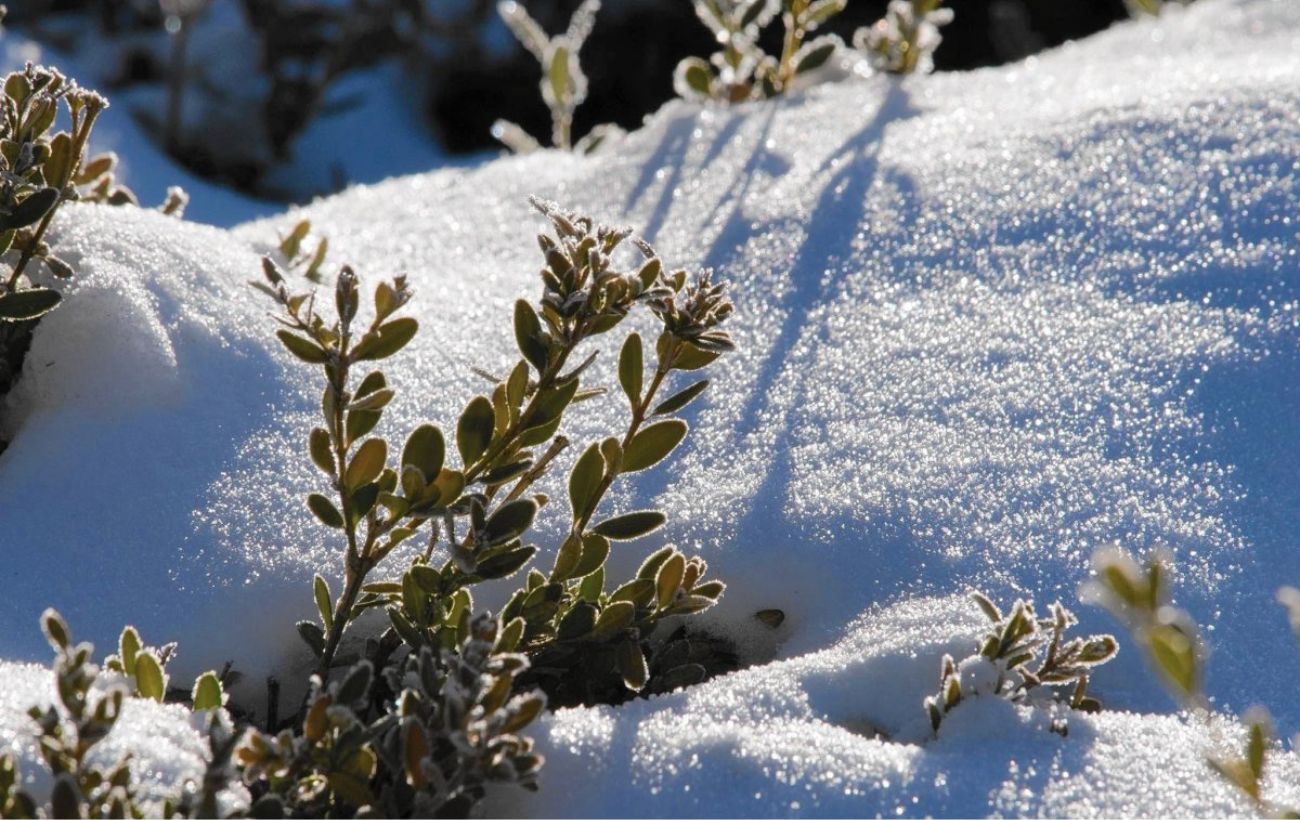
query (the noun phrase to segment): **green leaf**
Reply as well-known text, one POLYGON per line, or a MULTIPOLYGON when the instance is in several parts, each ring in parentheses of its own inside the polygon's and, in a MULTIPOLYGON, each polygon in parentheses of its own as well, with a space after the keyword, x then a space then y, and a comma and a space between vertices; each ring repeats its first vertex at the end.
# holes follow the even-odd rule
POLYGON ((1148 638, 1153 657, 1159 669, 1168 682, 1184 697, 1189 697, 1195 694, 1198 688, 1198 664, 1194 646, 1189 638, 1180 630, 1172 626, 1160 625, 1151 630, 1148 638))
POLYGON ((430 481, 437 477, 444 464, 445 456, 445 442, 441 429, 426 423, 415 429, 408 438, 402 454, 402 466, 414 466, 430 481))
POLYGON ((561 620, 555 637, 559 640, 573 640, 587 636, 592 630, 596 623, 597 616, 595 607, 584 601, 580 601, 561 620))
POLYGON ((604 536, 594 533, 588 533, 582 537, 582 551, 580 559, 570 572, 569 577, 574 578, 580 578, 588 575, 602 568, 611 550, 610 541, 604 536))
POLYGON ((525 565, 536 552, 536 548, 531 546, 523 546, 491 557, 478 562, 475 568, 475 574, 485 580, 504 578, 513 574, 525 565))
POLYGON ((620 467, 620 472, 628 473, 646 469, 664 459, 684 438, 688 430, 687 422, 679 419, 667 419, 648 425, 637 433, 626 447, 620 467))
POLYGON ((484 474, 480 479, 484 485, 491 486, 504 484, 528 471, 533 464, 531 459, 524 460, 501 466, 493 469, 484 474))
POLYGON ((548 77, 555 99, 563 104, 569 99, 571 80, 569 61, 571 56, 568 47, 560 46, 553 50, 548 71, 548 77))
POLYGON ((503 652, 507 653, 516 651, 523 638, 527 623, 521 618, 516 617, 512 619, 501 628, 494 647, 497 652, 503 652))
POLYGON ((381 418, 381 411, 360 410, 347 413, 345 425, 346 429, 347 441, 354 442, 374 429, 381 418))
POLYGON ((61 188, 69 182, 69 178, 72 168, 72 136, 66 132, 59 132, 49 141, 50 153, 43 164, 42 170, 44 178, 55 187, 61 188))
POLYGON ((531 499, 519 499, 503 505, 489 517, 482 531, 483 544, 490 546, 505 543, 517 538, 531 526, 538 508, 536 502, 531 499))
POLYGON ((537 427, 553 420, 561 418, 563 413, 572 401, 579 385, 579 381, 576 377, 567 379, 554 385, 539 396, 533 414, 529 421, 530 427, 537 427))
POLYGON ((800 74, 814 70, 826 64, 838 48, 838 44, 835 37, 823 37, 805 45, 795 57, 795 73, 800 74))
POLYGON ((307 496, 307 504, 312 513, 324 524, 328 527, 339 529, 344 528, 344 521, 342 515, 331 501, 321 494, 314 493, 307 496))
POLYGON ((610 597, 610 602, 626 601, 638 607, 645 607, 653 600, 656 590, 654 579, 639 578, 623 585, 613 592, 610 597))
POLYGON ((347 469, 344 478, 345 485, 354 491, 376 480, 383 470, 387 459, 387 442, 380 438, 370 438, 359 447, 347 469))
POLYGON ((138 632, 133 626, 127 626, 123 630, 119 639, 119 657, 123 670, 129 671, 134 669, 136 658, 142 647, 142 642, 138 632))
POLYGON ((618 373, 621 386, 627 396, 632 407, 636 407, 640 403, 643 378, 643 346, 641 338, 637 333, 633 333, 628 336, 623 345, 619 359, 618 373))
POLYGON ((55 778, 50 797, 50 805, 53 817, 66 818, 82 817, 82 796, 71 774, 63 772, 55 778))
POLYGON ((154 700, 161 703, 164 698, 166 690, 166 682, 162 667, 155 656, 148 652, 139 652, 136 657, 134 672, 136 680, 136 690, 140 697, 154 700))
POLYGON ((38 190, 28 196, 6 215, 0 215, 0 230, 7 230, 21 228, 34 224, 44 218, 48 212, 56 206, 59 200, 59 191, 52 187, 46 187, 38 190))
POLYGON ((981 593, 973 590, 970 594, 971 599, 976 603, 986 616, 995 624, 1002 620, 1001 612, 991 600, 981 593))
POLYGON ((196 681, 192 691, 192 708, 195 712, 216 709, 224 705, 223 691, 221 683, 216 674, 211 670, 201 675, 196 681))
POLYGON ((276 335, 289 352, 299 359, 307 363, 318 364, 326 362, 328 358, 326 353, 316 342, 283 329, 277 331, 276 335))
POLYGON ((646 558, 638 569, 637 574, 637 579, 643 579, 652 580, 656 578, 660 566, 677 551, 672 547, 668 546, 660 549, 646 558))
POLYGON ((658 606, 662 609, 668 608, 674 601, 685 574, 685 558, 679 553, 674 553, 663 564, 658 571, 656 581, 656 593, 658 606))
POLYGON ((597 640, 608 640, 632 625, 635 617, 635 607, 633 603, 627 600, 610 602, 601 612, 592 631, 592 639, 597 640))
POLYGON ((512 713, 502 725, 500 731, 504 733, 514 733, 528 726, 542 711, 545 705, 545 699, 535 695, 525 695, 516 699, 511 707, 512 713))
MULTIPOLYGON (((712 97, 712 79, 708 64, 703 60, 697 57, 687 57, 678 63, 675 72, 675 88, 681 94, 684 90, 704 99, 712 97)), ((761 7, 761 2, 754 4, 761 7)))
POLYGON ((625 686, 630 690, 639 692, 645 685, 649 676, 649 672, 644 655, 637 641, 631 640, 621 642, 617 650, 617 664, 625 686))
POLYGON ((604 588, 604 568, 602 567, 582 578, 579 584, 578 591, 579 597, 593 603, 598 602, 604 588))
POLYGON ((583 550, 582 542, 575 533, 570 533, 557 552, 553 569, 551 575, 551 581, 564 581, 572 577, 572 573, 580 561, 583 550))
POLYGON ((339 685, 337 696, 337 702, 344 704, 351 704, 363 700, 369 691, 373 676, 373 667, 371 663, 363 660, 352 667, 339 685))
POLYGON ((333 617, 332 612, 331 595, 326 581, 321 575, 315 574, 313 581, 313 592, 315 601, 325 630, 332 630, 333 617))
POLYGON ((329 433, 323 428, 314 428, 311 432, 309 439, 309 450, 313 462, 319 469, 328 474, 333 474, 335 467, 334 457, 329 433))
POLYGON ((57 307, 62 298, 59 292, 48 288, 36 287, 0 295, 0 321, 21 321, 39 318, 57 307))
POLYGON ((47 640, 56 651, 68 649, 70 642, 70 632, 67 623, 57 611, 52 608, 47 608, 42 615, 41 620, 42 628, 47 640))
POLYGON ((418 332, 418 322, 412 317, 402 317, 388 322, 380 326, 376 332, 366 334, 352 352, 353 360, 376 360, 386 358, 401 350, 418 332))
POLYGON ((709 380, 703 380, 693 384, 669 397, 657 405, 652 412, 652 416, 674 413, 682 409, 689 404, 705 390, 710 384, 709 380))
POLYGON ((515 305, 514 325, 517 344, 523 356, 539 373, 545 370, 548 360, 548 350, 542 339, 540 321, 530 304, 524 300, 518 300, 515 305))
POLYGON ((491 441, 495 423, 495 415, 490 401, 482 396, 476 396, 467 405, 458 422, 457 429, 457 443, 462 462, 466 468, 474 464, 487 449, 491 441))
POLYGON ((572 517, 576 521, 586 512, 604 477, 606 464, 599 445, 593 443, 584 452, 575 464, 569 478, 568 488, 572 511, 572 517))
POLYGON ((604 520, 595 526, 592 531, 613 540, 630 540, 641 537, 652 532, 665 524, 666 518, 662 512, 656 511, 638 511, 617 516, 604 520))
POLYGON ((687 371, 701 369, 714 361, 719 357, 720 353, 716 351, 706 351, 695 345, 688 342, 683 344, 673 361, 673 369, 687 371))
POLYGON ((506 381, 506 393, 509 404, 515 408, 521 407, 527 389, 529 377, 528 366, 526 362, 518 362, 506 381))
POLYGON ((378 499, 380 491, 378 483, 369 483, 361 486, 351 493, 349 500, 349 511, 353 526, 372 510, 378 499))

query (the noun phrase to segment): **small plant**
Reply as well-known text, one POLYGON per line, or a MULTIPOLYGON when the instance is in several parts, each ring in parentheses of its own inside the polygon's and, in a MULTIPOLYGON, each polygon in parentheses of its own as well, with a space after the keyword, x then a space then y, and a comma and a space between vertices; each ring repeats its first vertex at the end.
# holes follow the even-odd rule
MULTIPOLYGON (((96 120, 109 103, 96 92, 81 88, 55 69, 28 63, 23 70, 5 74, 0 102, 0 255, 16 255, 16 262, 0 262, 0 398, 9 392, 21 371, 37 319, 60 305, 61 292, 36 281, 32 262, 39 262, 54 278, 65 279, 73 274, 72 267, 53 252, 44 236, 63 202, 82 200, 112 204, 138 204, 134 194, 115 180, 116 157, 110 153, 87 158, 89 141, 96 120), (54 130, 61 111, 69 122, 68 130, 54 130)), ((180 216, 188 197, 178 188, 171 188, 162 211, 180 216)))
POLYGON ((974 591, 970 596, 992 623, 990 631, 981 639, 978 652, 957 663, 950 655, 943 658, 938 694, 926 698, 924 704, 936 732, 944 717, 968 696, 993 695, 1015 702, 1025 702, 1046 687, 1074 686, 1069 702, 1072 708, 1092 712, 1100 710, 1101 703, 1087 694, 1088 679, 1093 669, 1111 660, 1117 652, 1118 644, 1110 634, 1065 640, 1065 632, 1077 623, 1077 618, 1059 602, 1051 604, 1048 618, 1038 618, 1030 601, 1018 600, 1006 616, 986 596, 974 591))
POLYGON ((363 811, 370 816, 467 816, 493 782, 512 783, 532 790, 543 759, 532 753, 532 741, 518 735, 544 709, 545 699, 535 694, 512 695, 514 675, 529 665, 523 656, 498 650, 499 626, 495 618, 483 614, 472 621, 461 646, 436 651, 426 646, 384 670, 385 683, 397 696, 373 718, 375 675, 369 660, 357 663, 341 680, 325 684, 314 675, 300 732, 285 730, 274 738, 251 729, 233 754, 247 782, 265 791, 253 808, 254 815, 345 816, 363 811))
POLYGON ((722 48, 707 61, 697 57, 686 58, 679 63, 674 74, 674 89, 683 98, 735 103, 772 97, 790 90, 797 79, 824 66, 843 45, 837 36, 827 35, 808 40, 808 35, 845 8, 846 0, 780 0, 779 8, 775 0, 694 0, 695 13, 715 36, 722 48), (778 57, 770 56, 757 44, 760 33, 777 15, 779 9, 785 30, 782 52, 778 57))
MULTIPOLYGON (((95 697, 93 691, 99 672, 91 660, 93 648, 89 643, 73 644, 69 628, 57 612, 49 608, 42 616, 42 628, 56 655, 54 667, 59 704, 44 708, 34 707, 28 712, 39 728, 38 745, 46 765, 55 777, 49 804, 44 815, 59 817, 118 817, 141 816, 126 759, 107 769, 90 764, 87 759, 94 746, 109 734, 119 717, 127 692, 121 685, 111 685, 95 697)), ((0 815, 7 817, 37 817, 37 806, 31 796, 19 789, 17 767, 11 755, 0 756, 0 815)))
POLYGON ((854 46, 865 53, 872 68, 881 72, 900 75, 931 72, 933 68, 933 54, 943 40, 938 28, 951 22, 953 18, 953 10, 941 7, 944 0, 891 0, 885 17, 870 27, 858 29, 853 38, 854 46))
MULTIPOLYGON (((1106 608, 1130 629, 1136 643, 1144 648, 1160 679, 1183 707, 1210 720, 1208 701, 1204 694, 1205 654, 1196 623, 1189 613, 1172 605, 1167 596, 1168 558, 1157 552, 1142 566, 1121 549, 1099 551, 1093 558, 1094 578, 1082 590, 1083 598, 1106 608)), ((1266 710, 1254 706, 1241 718, 1247 730, 1246 748, 1241 756, 1211 756, 1206 761, 1266 816, 1298 816, 1294 810, 1282 809, 1265 800, 1262 793, 1263 778, 1273 734, 1271 721, 1266 710)), ((1294 629, 1298 614, 1294 606, 1300 599, 1293 588, 1284 586, 1277 597, 1287 607, 1294 629)))
MULTIPOLYGON (((322 524, 342 532, 346 544, 344 589, 337 598, 319 575, 312 586, 321 622, 300 622, 299 632, 317 656, 320 679, 327 680, 347 626, 369 608, 384 608, 391 624, 371 656, 379 669, 402 643, 414 651, 454 647, 464 639, 473 613, 471 586, 519 572, 537 551, 523 540, 548 496, 532 490, 569 442, 558 432, 567 406, 605 392, 581 388, 580 379, 597 353, 570 367, 578 346, 615 328, 630 311, 644 305, 662 322, 653 368, 645 368, 645 344, 636 332, 625 337, 619 359, 619 379, 631 413, 625 432, 588 445, 569 476, 570 529, 549 575, 534 569, 503 609, 501 651, 523 651, 536 667, 525 679, 563 702, 612 702, 645 689, 650 680, 649 637, 663 620, 708 609, 726 588, 721 582, 705 580, 706 563, 667 546, 646 560, 634 580, 606 593, 604 564, 613 542, 640 538, 666 522, 660 511, 640 511, 598 519, 600 503, 619 476, 647 469, 665 458, 687 435, 687 423, 672 417, 708 388, 704 379, 661 397, 672 373, 699 370, 733 347, 721 325, 733 310, 722 289, 704 276, 689 285, 685 271, 667 273, 653 249, 638 240, 640 266, 623 270, 613 261, 632 234, 534 200, 557 234, 538 238, 546 260, 540 312, 521 299, 515 306, 514 331, 522 358, 488 395, 472 398, 456 423, 455 444, 461 467, 450 467, 445 437, 436 425, 421 425, 407 437, 397 466, 387 466, 391 446, 381 438, 366 438, 395 394, 381 370, 354 381, 355 368, 397 353, 419 330, 415 319, 395 316, 412 295, 402 277, 375 290, 373 320, 364 328, 354 327, 360 292, 354 272, 345 267, 334 285, 337 319, 328 323, 317 311, 311 294, 291 294, 277 265, 265 259, 263 289, 283 307, 281 340, 294 356, 323 368, 327 383, 322 405, 325 424, 310 433, 310 458, 329 478, 334 498, 312 493, 307 504, 322 524), (428 546, 395 581, 370 582, 369 575, 394 549, 424 529, 428 546), (441 543, 447 557, 439 568, 432 562, 441 543)), ((692 682, 708 668, 680 649, 655 664, 674 680, 692 682)))
POLYGON ((43 238, 61 203, 78 198, 76 186, 83 180, 82 165, 94 123, 108 102, 96 93, 79 88, 56 70, 28 64, 23 71, 10 73, 4 80, 4 96, 0 100, 0 251, 16 251, 20 254, 0 285, 0 320, 11 322, 35 319, 56 307, 61 298, 58 291, 33 284, 26 276, 31 262, 39 259, 52 275, 64 279, 72 274, 71 267, 53 254, 43 238), (61 105, 71 119, 71 130, 50 133, 61 105))
MULTIPOLYGON (((132 784, 128 757, 105 769, 88 761, 92 749, 112 731, 128 696, 163 702, 167 681, 162 669, 175 650, 174 643, 161 648, 143 646, 134 627, 123 629, 118 654, 105 659, 105 669, 125 679, 99 687, 100 669, 92 663, 93 647, 90 643, 74 644, 67 623, 54 609, 47 609, 41 618, 42 629, 55 654, 53 670, 59 703, 45 708, 34 707, 28 712, 38 728, 38 744, 45 763, 55 777, 49 805, 39 811, 33 797, 19 788, 18 768, 12 755, 0 755, 0 817, 18 818, 51 817, 144 817, 132 784)), ((162 816, 214 816, 217 796, 230 781, 227 765, 235 737, 222 708, 226 698, 216 674, 207 672, 196 681, 192 700, 195 712, 205 712, 212 757, 205 780, 197 790, 187 787, 181 798, 163 803, 162 816)))
MULTIPOLYGON (((599 127, 575 146, 572 139, 573 114, 587 96, 587 80, 581 69, 578 53, 592 31, 600 4, 599 0, 585 0, 574 12, 565 33, 552 37, 548 36, 517 0, 506 0, 498 5, 499 15, 518 40, 539 61, 543 76, 540 84, 541 94, 552 116, 552 147, 589 154, 610 132, 610 126, 599 127)), ((540 149, 540 144, 519 126, 506 120, 498 120, 492 127, 492 135, 516 153, 527 153, 540 149)))

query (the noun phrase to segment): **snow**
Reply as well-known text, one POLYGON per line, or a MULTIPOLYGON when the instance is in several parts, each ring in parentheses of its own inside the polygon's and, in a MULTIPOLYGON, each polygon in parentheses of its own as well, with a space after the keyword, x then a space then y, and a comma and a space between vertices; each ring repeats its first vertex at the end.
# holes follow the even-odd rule
MULTIPOLYGON (((536 289, 533 193, 636 228, 674 265, 713 268, 733 285, 739 350, 689 417, 694 430, 671 464, 620 492, 613 507, 668 509, 670 526, 613 554, 614 571, 625 574, 661 542, 702 554, 730 589, 707 624, 736 638, 755 667, 686 691, 621 707, 565 711, 545 718, 537 735, 548 760, 541 793, 502 801, 497 810, 533 814, 1220 814, 1246 811, 1201 762, 1200 749, 1231 747, 1236 727, 1163 715, 1170 705, 1129 643, 1090 687, 1113 712, 1067 715, 1068 738, 1049 732, 1046 712, 976 698, 961 705, 931 741, 920 700, 936 688, 940 656, 973 652, 979 612, 956 595, 977 586, 1005 606, 1017 595, 1072 603, 1096 547, 1169 548, 1179 565, 1179 599, 1207 629, 1215 704, 1235 712, 1256 701, 1272 707, 1284 737, 1300 727, 1292 683, 1300 658, 1272 590, 1300 576, 1292 532, 1300 498, 1300 311, 1293 216, 1300 177, 1300 7, 1285 0, 1209 0, 1003 68, 911 79, 856 78, 775 103, 718 110, 675 103, 593 159, 543 153, 366 186, 228 233, 131 210, 78 206, 54 239, 79 268, 65 305, 43 322, 5 424, 18 435, 0 463, 0 515, 5 522, 0 658, 44 660, 36 616, 49 604, 103 646, 129 621, 151 642, 181 641, 176 678, 232 660, 249 676, 235 697, 256 706, 266 672, 292 679, 305 663, 290 624, 313 611, 307 582, 316 570, 338 579, 337 543, 304 512, 301 497, 317 485, 303 446, 319 391, 316 374, 277 349, 265 303, 243 283, 258 274, 257 253, 303 216, 369 282, 404 271, 413 281, 423 332, 388 370, 399 394, 384 423, 396 435, 429 418, 447 425, 480 384, 470 366, 502 371, 513 359, 509 304, 536 289), (751 616, 773 606, 789 617, 774 631, 751 616)), ((576 407, 568 435, 582 441, 620 422, 618 401, 576 407)), ((1296 757, 1280 754, 1277 798, 1295 803, 1296 757)), ((1104 612, 1080 606, 1081 633, 1116 628, 1104 612)), ((539 544, 555 544, 559 512, 542 523, 539 544)), ((602 356, 593 378, 612 384, 612 355, 602 356)))
MULTIPOLYGON (((177 796, 177 786, 188 781, 200 783, 210 755, 202 728, 202 718, 190 713, 186 707, 174 704, 159 704, 149 700, 128 698, 112 731, 94 747, 86 759, 89 764, 107 769, 113 766, 127 753, 132 757, 132 784, 149 815, 160 815, 162 801, 177 796)), ((40 801, 47 799, 51 783, 50 772, 34 761, 40 760, 40 753, 28 727, 31 721, 26 712, 34 705, 44 707, 58 702, 54 678, 48 667, 0 661, 0 742, 0 755, 13 752, 19 760, 20 785, 40 801)), ((248 796, 241 785, 222 796, 223 805, 247 805, 248 796)), ((92 694, 92 700, 105 688, 101 684, 92 694)), ((100 684, 109 682, 107 677, 100 677, 100 684)))

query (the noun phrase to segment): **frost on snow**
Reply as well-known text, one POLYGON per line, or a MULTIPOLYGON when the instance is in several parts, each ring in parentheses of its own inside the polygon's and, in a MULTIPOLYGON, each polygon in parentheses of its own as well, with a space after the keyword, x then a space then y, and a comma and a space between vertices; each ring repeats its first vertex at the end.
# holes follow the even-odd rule
MULTIPOLYGON (((1294 211, 1300 196, 1300 6, 1286 0, 1207 0, 1005 68, 908 80, 854 79, 775 104, 719 109, 672 103, 619 145, 590 160, 544 153, 364 187, 230 234, 125 210, 78 209, 55 238, 80 267, 66 306, 43 323, 5 422, 19 434, 0 465, 5 595, 0 601, 0 658, 44 660, 36 616, 51 604, 103 648, 130 621, 152 642, 181 641, 178 676, 234 659, 256 701, 262 673, 305 669, 290 623, 311 610, 306 580, 319 568, 337 568, 330 537, 301 507, 314 479, 301 453, 319 388, 273 341, 270 322, 244 282, 257 275, 257 254, 303 215, 362 276, 411 275, 423 331, 390 371, 404 381, 387 423, 404 430, 427 418, 448 421, 480 385, 470 366, 499 371, 511 362, 510 303, 536 286, 530 193, 638 228, 672 264, 712 267, 733 286, 739 355, 691 417, 696 431, 672 472, 647 476, 614 501, 627 508, 663 504, 679 523, 610 557, 628 571, 661 542, 692 545, 730 585, 711 625, 736 637, 757 667, 682 693, 622 707, 557 713, 538 738, 549 760, 536 800, 497 808, 546 814, 1221 813, 1242 809, 1200 762, 1198 750, 1234 740, 1231 725, 1211 732, 1173 717, 1068 714, 1069 738, 1046 731, 1047 715, 985 698, 961 705, 926 745, 921 698, 934 687, 942 654, 970 654, 979 613, 948 596, 978 585, 997 598, 1073 599, 1095 547, 1170 548, 1180 569, 1180 602, 1212 629, 1209 692, 1234 711, 1258 700, 1273 708, 1284 736, 1300 727, 1291 676, 1300 658, 1272 590, 1300 578, 1295 536, 1300 499, 1300 319, 1294 211), (771 606, 790 616, 776 632, 751 617, 771 606)), ((1169 710, 1136 652, 1124 651, 1089 687, 1112 709, 1169 710)), ((571 438, 593 434, 618 402, 577 407, 571 438)), ((1113 628, 1103 612, 1081 607, 1082 631, 1113 628)))

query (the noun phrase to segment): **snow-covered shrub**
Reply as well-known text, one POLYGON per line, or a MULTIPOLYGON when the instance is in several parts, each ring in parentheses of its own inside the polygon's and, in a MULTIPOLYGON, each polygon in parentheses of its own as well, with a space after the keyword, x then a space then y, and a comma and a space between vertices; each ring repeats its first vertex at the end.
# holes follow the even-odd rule
MULTIPOLYGON (((613 130, 613 126, 599 126, 575 145, 572 139, 573 114, 587 96, 588 81, 580 67, 579 52, 592 30, 600 4, 599 0, 585 0, 574 12, 564 33, 552 37, 547 35, 517 0, 506 0, 498 5, 499 15, 517 39, 538 61, 542 69, 541 94, 552 118, 552 146, 564 150, 576 150, 582 153, 593 151, 613 130)), ((506 120, 497 120, 492 127, 492 135, 516 153, 528 153, 540 148, 540 144, 517 124, 506 120)))
POLYGON ((250 729, 234 755, 246 781, 265 792, 254 806, 255 814, 271 808, 291 816, 339 816, 364 807, 372 816, 403 817, 466 816, 483 797, 489 783, 510 783, 534 790, 543 759, 532 753, 532 741, 519 735, 543 710, 546 699, 535 693, 512 695, 515 674, 529 665, 521 654, 499 651, 499 624, 493 616, 479 615, 458 646, 436 650, 426 646, 384 669, 378 680, 369 661, 360 661, 340 680, 325 684, 313 677, 300 732, 287 730, 274 737, 250 729))
MULTIPOLYGON (((397 353, 419 330, 414 318, 394 316, 412 296, 403 277, 375 288, 373 318, 365 328, 353 326, 360 304, 356 274, 344 267, 333 288, 337 319, 328 323, 317 310, 314 296, 291 293, 277 265, 266 259, 262 288, 284 308, 279 338, 296 357, 323 368, 327 383, 322 408, 325 423, 309 435, 311 461, 329 477, 333 498, 313 493, 306 503, 322 524, 341 531, 346 544, 344 588, 336 599, 319 575, 313 587, 321 623, 301 622, 297 628, 319 659, 318 674, 326 679, 350 622, 370 608, 384 608, 393 628, 371 655, 381 669, 401 642, 414 650, 453 646, 465 638, 473 610, 471 586, 519 572, 537 551, 522 542, 547 497, 533 489, 569 442, 558 431, 570 404, 599 396, 603 389, 581 389, 580 378, 597 353, 573 367, 571 359, 578 346, 615 328, 632 310, 645 308, 663 324, 650 370, 640 334, 626 336, 619 357, 619 380, 631 414, 625 431, 587 446, 568 479, 571 526, 549 575, 534 569, 503 609, 503 651, 523 650, 548 671, 529 680, 568 702, 612 701, 649 683, 648 638, 662 620, 708 609, 724 591, 721 581, 705 581, 706 563, 667 546, 647 559, 634 579, 607 593, 604 565, 613 541, 634 540, 663 526, 665 514, 651 509, 598 520, 600 503, 619 476, 646 470, 666 457, 686 437, 687 423, 672 416, 702 394, 709 382, 701 379, 664 397, 673 373, 702 369, 733 346, 722 324, 733 310, 722 289, 703 275, 690 284, 685 270, 668 273, 650 245, 635 239, 641 260, 630 268, 614 261, 632 234, 534 200, 553 225, 556 237, 538 236, 546 261, 540 311, 521 299, 515 306, 514 335, 523 358, 490 393, 470 400, 455 426, 460 469, 449 467, 443 432, 425 423, 410 434, 394 467, 387 464, 396 447, 379 437, 366 438, 395 394, 381 369, 355 382, 355 369, 397 353), (371 584, 370 575, 394 549, 424 530, 429 545, 398 578, 371 584), (448 556, 440 567, 432 559, 442 543, 448 556)), ((675 681, 695 682, 705 670, 687 653, 677 666, 659 665, 675 681)))
MULTIPOLYGON (((63 202, 81 200, 113 204, 139 204, 130 190, 116 182, 116 157, 112 153, 88 157, 89 140, 96 120, 109 104, 99 93, 80 87, 56 69, 28 63, 23 69, 5 75, 0 103, 0 254, 12 252, 17 260, 0 263, 0 397, 7 393, 20 372, 36 321, 60 304, 60 291, 34 281, 32 263, 39 262, 56 279, 72 276, 72 267, 54 253, 45 240, 46 232, 63 202), (54 129, 61 113, 70 122, 67 130, 54 129)), ((180 188, 171 188, 163 211, 180 216, 188 199, 180 188)), ((4 16, 4 7, 0 6, 0 22, 4 16)))
POLYGON ((679 62, 674 75, 674 88, 682 98, 713 100, 733 103, 772 97, 790 90, 796 80, 824 66, 842 45, 839 37, 828 35, 809 40, 809 34, 845 8, 846 0, 778 0, 754 0, 694 0, 696 15, 712 32, 723 49, 706 60, 691 56, 679 62), (785 29, 782 51, 779 56, 768 55, 758 43, 759 34, 777 15, 779 8, 785 29))
POLYGON ((953 20, 953 10, 941 7, 944 0, 891 0, 885 17, 870 27, 859 29, 853 39, 855 47, 866 53, 870 65, 877 71, 894 74, 928 73, 933 70, 933 54, 943 39, 938 28, 953 20))
POLYGON ((53 254, 43 238, 61 202, 77 198, 76 184, 83 181, 82 167, 91 130, 97 117, 108 105, 100 95, 77 87, 58 71, 28 64, 23 71, 10 73, 4 79, 0 113, 0 253, 14 251, 18 259, 0 264, 0 395, 6 393, 19 372, 30 340, 33 321, 56 307, 62 298, 57 290, 34 283, 28 266, 38 259, 52 275, 62 278, 72 275, 71 266, 53 254), (71 120, 71 130, 53 132, 54 122, 62 106, 71 120))
POLYGON ((1066 632, 1078 619, 1058 601, 1049 607, 1049 617, 1039 619, 1031 602, 1018 599, 1006 616, 985 596, 975 591, 971 597, 992 623, 990 631, 982 638, 977 652, 958 663, 950 656, 943 657, 938 694, 925 698, 924 704, 936 732, 945 716, 967 696, 994 695, 1015 702, 1026 701, 1046 687, 1074 686, 1069 702, 1071 707, 1085 711, 1098 711, 1101 703, 1087 695, 1088 678, 1094 668, 1107 662, 1115 656, 1119 646, 1111 634, 1064 640, 1066 632))

